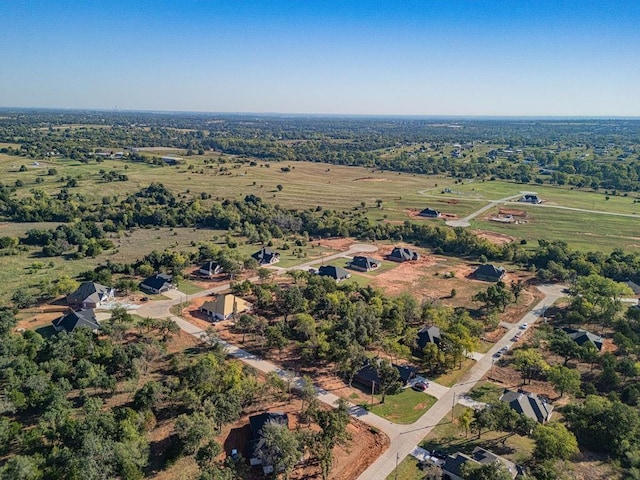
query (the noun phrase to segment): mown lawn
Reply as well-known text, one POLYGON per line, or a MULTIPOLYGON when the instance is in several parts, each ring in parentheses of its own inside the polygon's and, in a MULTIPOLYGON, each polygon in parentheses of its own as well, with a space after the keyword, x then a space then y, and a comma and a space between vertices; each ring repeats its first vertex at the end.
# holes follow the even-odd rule
POLYGON ((498 401, 499 397, 503 392, 504 388, 489 382, 485 381, 481 381, 469 392, 468 396, 473 399, 477 401, 486 403, 498 401))
MULTIPOLYGON (((409 388, 404 388, 402 392, 396 395, 387 395, 384 404, 377 403, 370 407, 370 411, 395 423, 402 424, 409 424, 413 423, 421 417, 437 400, 436 398, 423 392, 419 392, 409 388)), ((381 395, 375 395, 374 398, 377 402, 381 401, 381 395)))
POLYGON ((420 462, 409 454, 403 461, 399 463, 397 468, 390 475, 386 477, 386 480, 422 480, 424 477, 422 470, 420 468, 420 462))
MULTIPOLYGON (((616 248, 621 248, 625 250, 636 250, 640 248, 640 219, 602 214, 596 214, 550 208, 517 205, 517 208, 528 212, 527 223, 521 224, 502 224, 483 219, 479 217, 472 221, 472 228, 486 230, 506 234, 519 239, 524 239, 533 246, 537 245, 537 239, 566 241, 570 247, 580 250, 609 252, 616 248)), ((498 213, 496 209, 488 211, 486 215, 498 213)))
POLYGON ((473 365, 475 361, 471 359, 465 359, 462 363, 462 367, 450 371, 433 379, 435 382, 448 387, 451 387, 459 381, 473 365))
MULTIPOLYGON (((467 437, 459 427, 457 421, 451 422, 451 416, 447 415, 440 422, 425 438, 419 445, 428 450, 441 450, 447 453, 454 453, 458 451, 470 454, 477 445, 516 463, 521 463, 530 457, 535 445, 532 439, 518 435, 514 435, 504 432, 485 432, 480 438, 475 434, 469 433, 467 437)), ((467 407, 456 405, 454 409, 454 418, 458 418, 467 407)))
POLYGON ((184 279, 179 282, 178 290, 188 295, 191 295, 200 292, 204 289, 197 284, 187 279, 184 279))

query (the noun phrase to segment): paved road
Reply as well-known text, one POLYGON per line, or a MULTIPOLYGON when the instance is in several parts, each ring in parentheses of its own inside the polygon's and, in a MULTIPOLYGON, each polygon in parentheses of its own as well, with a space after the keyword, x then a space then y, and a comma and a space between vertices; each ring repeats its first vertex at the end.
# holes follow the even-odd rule
MULTIPOLYGON (((432 383, 429 392, 439 399, 420 419, 409 425, 396 424, 350 403, 350 411, 353 416, 385 433, 390 438, 390 447, 366 471, 361 474, 358 480, 383 480, 394 470, 396 463, 404 459, 414 448, 444 417, 450 413, 454 405, 489 371, 493 364, 493 354, 510 342, 511 337, 520 331, 519 327, 525 323, 532 325, 559 298, 565 296, 562 285, 544 285, 537 288, 546 296, 517 323, 512 325, 502 338, 485 354, 475 355, 476 363, 455 386, 449 389, 443 386, 432 383)), ((192 295, 175 295, 176 298, 163 301, 149 302, 138 309, 137 314, 159 318, 170 318, 179 325, 181 329, 201 339, 204 333, 202 329, 179 317, 171 315, 169 311, 170 307, 183 301, 226 290, 230 285, 223 285, 192 295)), ((283 369, 246 351, 226 342, 221 342, 229 354, 265 373, 274 371, 281 377, 290 381, 293 388, 301 387, 302 379, 283 369)), ((339 397, 329 392, 317 387, 319 401, 334 406, 339 397)), ((337 258, 354 252, 350 251, 330 256, 337 258)))
POLYGON ((505 203, 513 199, 522 197, 523 193, 522 192, 518 194, 506 197, 498 200, 492 201, 488 204, 478 210, 467 216, 462 219, 446 221, 446 225, 454 227, 466 227, 470 226, 470 221, 488 210, 497 206, 505 203))
POLYGON ((532 325, 559 298, 565 295, 562 292, 563 286, 555 285, 545 285, 538 288, 546 297, 542 300, 504 335, 465 375, 459 382, 455 385, 426 412, 419 420, 412 424, 403 426, 401 434, 395 436, 389 435, 391 439, 390 448, 383 453, 357 480, 380 480, 384 479, 393 472, 397 461, 402 461, 425 436, 450 412, 458 399, 466 394, 491 369, 493 362, 493 354, 510 342, 510 338, 518 332, 521 325, 525 323, 532 325))

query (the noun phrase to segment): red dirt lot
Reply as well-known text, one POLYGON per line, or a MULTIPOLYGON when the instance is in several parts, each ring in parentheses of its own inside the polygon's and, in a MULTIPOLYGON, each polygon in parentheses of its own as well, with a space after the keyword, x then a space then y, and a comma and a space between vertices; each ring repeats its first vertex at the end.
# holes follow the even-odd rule
POLYGON ((502 245, 504 244, 513 242, 516 238, 505 234, 480 230, 476 230, 472 232, 478 236, 478 237, 483 238, 487 240, 491 243, 498 245, 502 245))

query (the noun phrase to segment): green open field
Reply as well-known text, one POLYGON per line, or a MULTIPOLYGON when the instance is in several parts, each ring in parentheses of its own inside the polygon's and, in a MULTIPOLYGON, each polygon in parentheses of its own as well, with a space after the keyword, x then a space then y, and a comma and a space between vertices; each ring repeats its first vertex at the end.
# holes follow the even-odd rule
MULTIPOLYGON (((418 420, 437 400, 436 398, 423 392, 419 392, 409 388, 404 388, 398 395, 386 395, 385 404, 377 403, 370 407, 370 411, 395 423, 402 424, 410 424, 418 420)), ((382 396, 376 395, 374 397, 379 403, 382 396)))
MULTIPOLYGON (((467 180, 463 183, 455 184, 453 179, 442 179, 438 187, 430 189, 424 192, 426 194, 462 200, 479 199, 490 201, 496 200, 524 192, 535 192, 543 200, 545 205, 554 205, 591 210, 617 213, 640 214, 640 202, 634 203, 635 199, 640 199, 640 195, 636 193, 629 193, 626 197, 619 193, 614 197, 610 191, 608 195, 603 191, 579 190, 571 187, 531 184, 521 184, 503 181, 479 181, 467 180), (442 193, 443 188, 450 188, 453 193, 442 193), (605 199, 609 195, 609 200, 605 199)), ((518 201, 517 205, 524 205, 518 201)))
MULTIPOLYGON (((640 248, 640 218, 635 218, 573 211, 550 208, 518 205, 516 208, 527 211, 528 215, 524 224, 505 224, 494 222, 478 217, 471 222, 472 228, 480 229, 509 235, 519 239, 526 239, 528 243, 539 239, 552 240, 565 240, 573 249, 609 252, 615 248, 621 248, 625 250, 636 250, 640 248)), ((498 209, 493 209, 485 213, 484 217, 489 217, 497 213, 498 209)), ((507 208, 513 208, 510 204, 507 208)))
MULTIPOLYGON (((233 162, 233 156, 224 156, 228 163, 218 164, 219 153, 187 157, 180 150, 171 150, 175 155, 183 157, 185 164, 164 167, 107 159, 103 162, 85 164, 72 160, 59 159, 37 160, 37 167, 32 160, 0 154, 0 177, 4 183, 13 184, 19 178, 26 185, 17 189, 17 195, 28 195, 31 189, 37 188, 51 194, 58 193, 65 183, 58 180, 63 176, 79 178, 79 186, 70 190, 86 195, 89 201, 99 201, 103 196, 117 195, 121 198, 154 181, 163 183, 175 193, 186 198, 199 198, 201 193, 212 194, 212 200, 202 200, 202 204, 225 198, 239 199, 250 193, 286 207, 297 208, 312 208, 318 205, 338 210, 360 210, 373 220, 399 222, 412 219, 408 213, 428 206, 463 217, 482 207, 489 201, 526 191, 536 191, 547 203, 541 207, 514 203, 506 206, 529 211, 527 224, 509 225, 487 221, 496 208, 473 220, 471 228, 506 234, 534 245, 537 238, 566 240, 573 248, 608 252, 615 248, 634 250, 640 249, 640 219, 551 208, 555 205, 593 210, 634 214, 640 212, 640 203, 633 203, 636 193, 627 197, 613 195, 606 201, 605 194, 544 185, 525 185, 502 181, 467 181, 455 184, 453 178, 375 171, 365 168, 300 162, 247 165, 233 162), (130 181, 105 183, 100 178, 100 170, 115 170, 128 175, 130 181), (56 175, 47 175, 48 168, 56 168, 56 175), (26 166, 27 172, 17 171, 21 165, 26 166), (442 194, 443 188, 451 188, 451 193, 442 194), (377 208, 376 200, 382 200, 382 208, 377 208), (288 172, 280 171, 285 166, 292 169, 288 172), (41 178, 44 183, 36 184, 36 178, 41 178), (283 184, 282 192, 275 187, 283 184)), ((97 257, 73 261, 60 258, 38 258, 32 251, 11 257, 0 257, 0 281, 5 287, 0 294, 0 301, 5 302, 15 288, 50 282, 62 275, 74 275, 108 259, 118 262, 134 261, 155 249, 189 250, 200 241, 219 241, 228 232, 193 229, 140 229, 131 234, 127 232, 113 238, 116 248, 97 257), (45 267, 34 271, 26 269, 34 262, 44 263, 45 267)), ((294 253, 295 246, 291 244, 291 250, 284 252, 279 266, 287 267, 322 256, 326 250, 311 246, 304 247, 305 256, 294 253)), ((16 224, 0 223, 0 236, 20 236, 29 228, 52 228, 56 224, 16 224)), ((241 251, 254 252, 258 247, 240 242, 241 251)), ((411 221, 445 224, 443 220, 416 219, 411 221)), ((371 280, 354 275, 354 281, 365 284, 371 280)), ((160 156, 168 152, 154 151, 145 154, 160 156)), ((387 267, 383 268, 372 275, 382 273, 387 267)))

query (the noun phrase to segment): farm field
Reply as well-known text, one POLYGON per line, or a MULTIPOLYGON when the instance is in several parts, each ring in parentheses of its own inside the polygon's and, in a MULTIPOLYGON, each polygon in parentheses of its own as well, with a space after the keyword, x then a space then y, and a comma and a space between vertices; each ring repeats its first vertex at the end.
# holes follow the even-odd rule
MULTIPOLYGON (((0 302, 8 302, 13 292, 20 288, 33 288, 51 283, 64 275, 73 277, 109 260, 113 262, 131 262, 140 259, 153 250, 162 251, 169 248, 179 251, 190 251, 195 249, 194 245, 198 242, 213 241, 215 236, 222 236, 226 232, 211 230, 201 230, 189 228, 158 228, 144 229, 140 228, 118 235, 114 234, 110 238, 115 244, 115 249, 106 251, 94 258, 68 259, 64 257, 39 257, 39 249, 30 249, 17 255, 0 257, 0 283, 5 287, 0 290, 0 302)), ((0 235, 17 235, 29 228, 50 228, 55 225, 39 223, 35 224, 8 224, 0 226, 0 235)))
MULTIPOLYGON (((11 184, 20 179, 25 186, 17 189, 17 195, 27 195, 31 189, 36 188, 50 194, 57 193, 66 183, 58 181, 61 176, 78 178, 78 186, 69 190, 85 195, 89 201, 98 202, 104 196, 126 196, 154 181, 162 183, 182 198, 200 198, 201 194, 211 195, 212 199, 240 199, 249 194, 260 196, 265 200, 290 208, 314 208, 318 206, 338 210, 358 210, 374 221, 398 222, 411 221, 444 224, 444 220, 419 218, 416 214, 427 206, 461 219, 490 201, 516 194, 521 191, 536 191, 546 202, 540 207, 515 203, 507 205, 532 212, 537 222, 515 227, 486 221, 481 218, 474 219, 473 226, 484 230, 511 235, 518 239, 534 240, 538 238, 565 240, 577 248, 586 249, 596 246, 605 252, 619 247, 627 249, 639 248, 634 239, 640 219, 604 215, 551 208, 558 206, 615 213, 640 214, 640 203, 634 203, 635 196, 610 195, 607 201, 603 193, 542 185, 524 184, 502 181, 467 181, 455 184, 451 177, 410 174, 306 162, 260 163, 252 167, 247 164, 229 163, 218 164, 219 154, 210 152, 203 156, 183 157, 186 163, 176 166, 159 166, 108 159, 100 163, 84 164, 78 161, 60 159, 40 161, 37 167, 27 160, 0 154, 0 168, 4 181, 11 184), (129 181, 105 183, 101 178, 100 170, 109 171, 115 170, 128 176, 129 181), (17 171, 22 164, 28 168, 26 172, 17 171), (55 168, 55 175, 47 175, 49 168, 55 168), (451 193, 442 194, 445 187, 451 189, 451 193), (283 167, 291 170, 283 173, 283 167), (38 177, 43 183, 35 183, 38 177), (376 207, 379 199, 382 207, 376 207)), ((205 207, 211 200, 199 200, 205 207)), ((233 156, 224 156, 227 161, 234 161, 233 156)))
MULTIPOLYGON (((525 184, 502 181, 479 181, 467 180, 462 183, 455 184, 452 178, 440 181, 438 188, 433 188, 425 192, 426 194, 437 195, 448 198, 473 199, 480 199, 488 201, 495 200, 523 192, 535 192, 543 200, 545 205, 559 205, 574 208, 617 213, 640 214, 640 202, 633 203, 636 199, 640 200, 640 196, 636 193, 629 193, 627 197, 622 194, 613 195, 612 192, 585 190, 579 190, 572 187, 566 187, 532 184, 525 184), (442 193, 444 188, 450 188, 453 193, 442 193)), ((517 202, 518 206, 524 203, 517 202)))
MULTIPOLYGON (((564 240, 574 249, 609 252, 616 248, 620 248, 630 251, 640 249, 640 219, 636 218, 572 211, 532 206, 524 206, 519 204, 516 208, 527 212, 526 223, 520 224, 503 224, 487 220, 498 213, 499 208, 491 209, 482 216, 471 221, 472 228, 500 233, 512 236, 517 239, 524 239, 528 242, 534 242, 539 239, 552 240, 564 240)), ((512 208, 511 204, 504 208, 512 208)))

